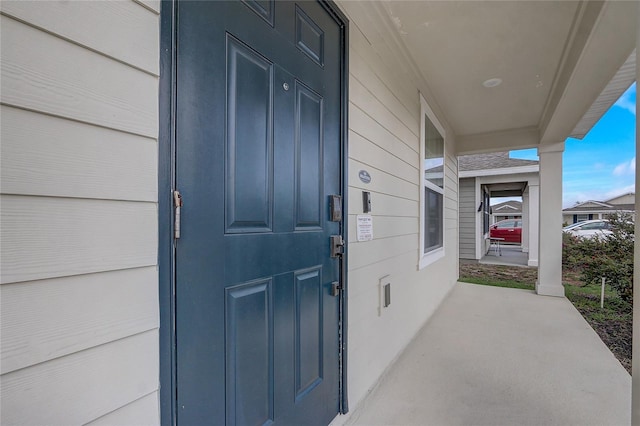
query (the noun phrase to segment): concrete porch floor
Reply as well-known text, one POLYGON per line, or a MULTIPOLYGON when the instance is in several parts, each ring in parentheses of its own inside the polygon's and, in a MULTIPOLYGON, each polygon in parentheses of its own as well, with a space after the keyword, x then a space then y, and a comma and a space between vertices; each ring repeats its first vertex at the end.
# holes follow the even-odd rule
POLYGON ((631 377, 567 299, 539 296, 530 291, 458 283, 444 303, 390 368, 379 383, 354 412, 333 422, 358 425, 629 425, 631 406, 631 377))
POLYGON ((498 254, 496 249, 492 246, 488 253, 479 260, 479 263, 484 264, 519 266, 528 266, 528 253, 522 252, 522 249, 520 245, 513 245, 503 244, 500 248, 500 255, 498 254))

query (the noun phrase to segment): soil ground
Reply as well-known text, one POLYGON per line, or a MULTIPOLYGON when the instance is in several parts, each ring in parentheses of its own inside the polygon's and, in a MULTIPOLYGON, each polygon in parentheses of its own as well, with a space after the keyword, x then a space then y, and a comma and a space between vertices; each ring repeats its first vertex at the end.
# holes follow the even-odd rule
MULTIPOLYGON (((632 330, 632 308, 630 304, 624 302, 611 290, 607 290, 605 296, 605 309, 600 309, 600 287, 591 285, 585 286, 580 279, 580 274, 573 271, 563 271, 563 279, 566 295, 620 362, 631 375, 632 330)), ((490 265, 475 263, 460 263, 460 281, 479 284, 531 289, 535 289, 535 282, 537 278, 537 268, 527 268, 514 266, 490 265)))

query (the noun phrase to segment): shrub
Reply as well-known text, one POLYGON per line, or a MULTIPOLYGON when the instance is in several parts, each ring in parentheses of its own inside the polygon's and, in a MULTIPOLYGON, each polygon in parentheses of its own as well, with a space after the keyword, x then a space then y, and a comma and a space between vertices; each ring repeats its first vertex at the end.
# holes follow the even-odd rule
POLYGON ((618 294, 622 300, 632 302, 633 294, 634 240, 634 225, 625 214, 615 213, 609 217, 612 233, 599 238, 578 238, 563 232, 563 267, 580 272, 585 285, 600 283, 602 277, 606 278, 607 282, 618 294))

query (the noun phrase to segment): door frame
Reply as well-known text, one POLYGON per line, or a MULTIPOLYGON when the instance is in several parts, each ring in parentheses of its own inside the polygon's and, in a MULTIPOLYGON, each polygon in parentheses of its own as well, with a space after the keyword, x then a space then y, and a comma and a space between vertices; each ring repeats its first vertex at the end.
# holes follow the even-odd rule
MULTIPOLYGON (((176 188, 175 160, 176 146, 176 62, 177 0, 162 0, 160 12, 160 64, 159 97, 158 178, 158 256, 160 325, 159 334, 159 352, 160 408, 161 424, 165 426, 176 425, 177 400, 176 373, 176 337, 175 333, 176 307, 175 302, 176 288, 173 192, 176 188)), ((340 44, 341 65, 340 70, 340 103, 341 107, 340 118, 341 152, 340 178, 343 204, 343 215, 341 223, 342 236, 345 240, 348 235, 348 70, 349 23, 346 17, 332 0, 318 0, 340 26, 341 35, 340 44)), ((342 288, 340 295, 340 320, 339 325, 340 345, 339 352, 340 386, 339 391, 340 405, 339 414, 345 414, 349 411, 347 385, 347 353, 348 283, 347 278, 348 246, 346 243, 340 269, 342 288)))

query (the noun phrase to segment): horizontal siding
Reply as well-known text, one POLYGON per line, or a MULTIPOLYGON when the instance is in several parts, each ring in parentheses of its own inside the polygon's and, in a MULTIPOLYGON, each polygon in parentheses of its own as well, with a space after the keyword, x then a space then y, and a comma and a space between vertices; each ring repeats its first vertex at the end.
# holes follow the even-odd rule
POLYGON ((379 170, 393 170, 396 176, 411 183, 415 186, 419 176, 419 170, 416 166, 416 162, 409 163, 397 157, 390 152, 372 143, 360 135, 354 132, 350 132, 349 137, 349 156, 369 165, 379 170))
MULTIPOLYGON (((417 253, 414 251, 407 251, 380 261, 365 268, 360 268, 349 272, 349 277, 351 282, 366 283, 377 283, 379 279, 387 275, 394 277, 400 276, 409 271, 415 270, 417 253)), ((358 324, 358 317, 354 312, 366 309, 375 309, 377 304, 369 305, 365 303, 354 303, 350 305, 349 316, 349 323, 358 324)), ((349 297, 356 299, 363 297, 372 297, 369 286, 361 285, 360 286, 352 285, 349 290, 349 297)))
MULTIPOLYGON (((413 217, 417 219, 419 210, 419 202, 416 200, 410 200, 380 193, 372 193, 372 208, 375 208, 375 214, 385 216, 413 217)), ((362 189, 354 187, 349 187, 348 192, 348 196, 350 201, 348 207, 348 214, 362 214, 362 189)))
POLYGON ((122 269, 155 265, 157 261, 157 206, 152 203, 129 202, 2 195, 0 209, 3 219, 0 225, 3 241, 0 250, 3 265, 1 283, 9 283, 122 269))
POLYGON ((158 325, 157 218, 159 27, 159 1, 51 2, 5 1, 1 3, 0 102, 0 145, 1 274, 0 299, 1 425, 84 424, 100 419, 96 424, 158 424, 158 325))
POLYGON ((132 402, 129 404, 103 416, 98 419, 87 424, 87 426, 121 426, 125 425, 146 426, 155 426, 158 424, 159 398, 158 392, 155 391, 150 394, 132 402))
POLYGON ((159 0, 133 0, 137 3, 158 14, 160 13, 161 5, 161 1, 159 0))
MULTIPOLYGON (((392 196, 417 201, 419 197, 419 188, 416 183, 407 181, 390 172, 392 169, 388 168, 382 170, 373 168, 369 165, 363 162, 351 159, 349 161, 349 178, 355 188, 359 188, 363 190, 392 196), (371 182, 367 184, 362 182, 358 176, 360 170, 366 170, 371 177, 371 182)), ((372 210, 374 201, 372 197, 372 210)))
POLYGON ((74 354, 3 375, 0 387, 2 392, 0 422, 4 425, 75 425, 84 424, 113 411, 155 391, 158 387, 158 334, 155 330, 82 351, 74 354))
POLYGON ((418 168, 419 166, 419 155, 415 148, 408 145, 392 133, 373 120, 363 109, 351 103, 349 106, 349 117, 350 135, 356 133, 380 148, 390 153, 403 161, 409 165, 418 168))
POLYGON ((155 139, 139 136, 1 105, 0 114, 1 119, 0 136, 2 141, 1 152, 0 182, 2 193, 45 196, 146 201, 156 202, 157 198, 157 143, 155 139))
POLYGON ((158 29, 159 15, 131 1, 104 1, 100 2, 84 1, 44 1, 38 3, 38 7, 34 7, 26 1, 1 1, 0 6, 1 12, 61 37, 158 76, 159 72, 158 54, 159 50, 159 40, 155 33, 158 29))
POLYGON ((390 254, 396 255, 405 253, 410 251, 417 254, 418 246, 418 238, 417 234, 395 236, 384 238, 377 238, 371 241, 364 243, 350 243, 349 248, 349 269, 353 270, 367 266, 383 260, 391 256, 390 254))
POLYGON ((0 285, 0 304, 2 310, 0 366, 2 374, 37 364, 95 346, 153 329, 158 327, 159 314, 157 300, 158 276, 155 266, 96 274, 91 274, 14 284, 0 285))
MULTIPOLYGON (((418 222, 418 218, 412 217, 406 217, 384 216, 372 215, 373 229, 375 237, 381 239, 388 238, 394 236, 408 235, 412 234, 417 236, 418 222)), ((349 215, 349 228, 348 243, 357 243, 356 215, 349 215)))
POLYGON ((420 108, 420 104, 419 99, 416 95, 416 88, 412 81, 411 77, 405 75, 406 70, 397 63, 388 61, 381 57, 372 47, 369 41, 363 34, 358 27, 351 31, 349 40, 350 46, 349 58, 350 60, 350 69, 352 73, 372 72, 394 95, 403 105, 407 111, 416 118, 416 122, 419 126, 420 108))
POLYGON ((158 78, 126 65, 2 15, 0 22, 2 29, 2 48, 0 52, 0 69, 2 81, 0 96, 2 103, 111 128, 150 137, 157 138, 158 130, 157 110, 158 96, 158 78))
POLYGON ((475 178, 465 178, 459 180, 460 200, 460 210, 459 214, 460 222, 459 252, 460 258, 469 259, 476 259, 476 217, 475 194, 475 178))
MULTIPOLYGON (((392 92, 366 63, 360 55, 357 48, 350 57, 350 72, 360 82, 366 82, 366 87, 385 107, 390 113, 404 124, 409 129, 419 129, 420 123, 420 116, 415 107, 411 108, 411 112, 398 97, 396 93, 392 92)), ((354 101, 357 102, 358 96, 353 96, 354 101)), ((418 136, 419 132, 414 135, 418 136)))
POLYGON ((362 109, 366 110, 367 114, 387 130, 402 140, 410 146, 417 147, 417 141, 419 133, 419 128, 409 129, 406 124, 399 119, 388 110, 385 104, 374 96, 369 90, 365 83, 360 82, 357 78, 351 76, 349 82, 349 93, 350 101, 357 105, 362 109))

